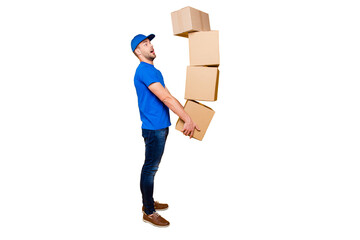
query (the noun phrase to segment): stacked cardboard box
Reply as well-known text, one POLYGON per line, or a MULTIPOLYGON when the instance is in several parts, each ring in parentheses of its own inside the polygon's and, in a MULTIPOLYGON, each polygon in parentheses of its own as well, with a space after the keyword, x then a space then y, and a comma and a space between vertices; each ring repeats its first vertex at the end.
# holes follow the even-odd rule
MULTIPOLYGON (((186 102, 184 108, 185 110, 198 125, 201 131, 195 130, 194 139, 202 140, 206 132, 215 112, 210 108, 196 101, 217 101, 219 75, 219 71, 218 67, 220 63, 219 55, 219 32, 210 29, 209 15, 199 10, 190 7, 186 7, 171 13, 173 27, 173 31, 175 36, 185 37, 189 39, 189 48, 190 66, 187 67, 185 93, 186 102)), ((179 117, 176 126, 177 130, 182 131, 184 123, 179 117)))

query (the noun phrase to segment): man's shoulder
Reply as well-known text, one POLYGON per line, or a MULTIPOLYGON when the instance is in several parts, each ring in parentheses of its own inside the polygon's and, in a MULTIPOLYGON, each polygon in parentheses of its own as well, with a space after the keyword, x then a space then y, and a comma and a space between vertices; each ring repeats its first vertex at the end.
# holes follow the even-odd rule
POLYGON ((138 66, 138 69, 155 69, 155 67, 151 64, 146 63, 144 62, 140 62, 138 66))
POLYGON ((152 65, 150 64, 139 64, 139 65, 136 71, 136 75, 142 76, 149 75, 153 77, 157 76, 160 72, 161 75, 161 72, 152 65))

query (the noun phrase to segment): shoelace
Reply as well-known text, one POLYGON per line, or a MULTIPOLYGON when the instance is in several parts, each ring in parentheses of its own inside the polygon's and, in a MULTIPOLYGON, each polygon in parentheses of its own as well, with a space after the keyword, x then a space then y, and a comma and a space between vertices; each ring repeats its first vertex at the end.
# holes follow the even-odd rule
POLYGON ((152 217, 159 217, 160 215, 156 212, 154 212, 150 215, 149 214, 150 219, 152 217))

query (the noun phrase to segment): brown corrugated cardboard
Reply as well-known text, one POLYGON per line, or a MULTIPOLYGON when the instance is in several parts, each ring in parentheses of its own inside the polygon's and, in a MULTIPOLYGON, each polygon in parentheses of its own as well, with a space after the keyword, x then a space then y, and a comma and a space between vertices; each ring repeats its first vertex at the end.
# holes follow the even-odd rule
POLYGON ((171 13, 173 29, 174 35, 178 36, 187 37, 189 32, 200 31, 211 31, 210 27, 209 16, 207 13, 200 11, 191 7, 186 7, 176 11, 175 11, 171 13))
POLYGON ((220 62, 219 45, 219 31, 203 31, 201 32, 195 32, 189 33, 189 37, 190 65, 193 66, 219 66, 220 62))
MULTIPOLYGON (((195 101, 191 100, 187 100, 185 104, 184 109, 190 116, 195 123, 197 124, 201 131, 195 130, 193 137, 201 141, 203 138, 213 117, 215 113, 215 111, 208 107, 195 101)), ((184 124, 184 123, 180 118, 177 122, 176 127, 177 130, 182 131, 184 124)))
POLYGON ((219 71, 217 67, 202 67, 188 66, 187 69, 186 79, 185 94, 185 99, 199 100, 206 101, 216 101, 217 99, 218 87, 219 71))

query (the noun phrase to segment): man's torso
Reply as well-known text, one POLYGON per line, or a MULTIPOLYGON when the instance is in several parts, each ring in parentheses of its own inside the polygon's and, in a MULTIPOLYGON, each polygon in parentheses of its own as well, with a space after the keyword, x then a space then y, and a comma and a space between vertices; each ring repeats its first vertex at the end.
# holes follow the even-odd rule
POLYGON ((138 98, 138 103, 142 125, 142 129, 156 130, 160 129, 165 128, 171 125, 170 120, 169 111, 168 107, 163 104, 148 88, 152 83, 159 82, 165 88, 165 84, 161 72, 155 68, 152 64, 141 62, 136 70, 134 79, 134 83, 136 90, 138 98))

